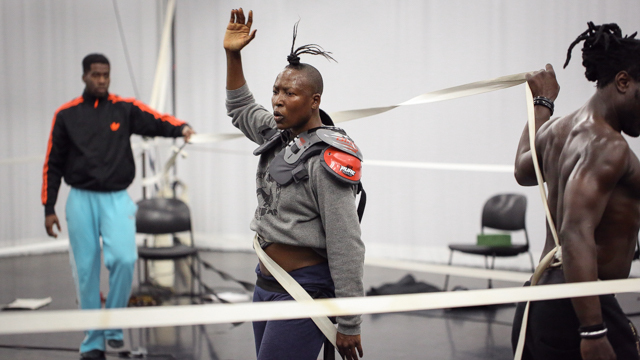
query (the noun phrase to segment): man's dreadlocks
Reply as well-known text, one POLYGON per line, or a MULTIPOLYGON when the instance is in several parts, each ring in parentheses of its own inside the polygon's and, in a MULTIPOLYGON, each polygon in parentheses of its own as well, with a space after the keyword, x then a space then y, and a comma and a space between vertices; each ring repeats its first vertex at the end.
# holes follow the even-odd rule
POLYGON ((637 81, 640 81, 640 40, 635 39, 637 32, 629 36, 623 36, 620 27, 615 23, 599 25, 594 25, 593 22, 588 22, 588 29, 577 37, 575 41, 569 47, 564 68, 567 66, 571 58, 571 53, 573 49, 579 42, 584 41, 582 51, 583 65, 586 68, 585 75, 588 80, 596 82, 598 88, 602 88, 611 82, 620 71, 627 71, 631 77, 637 81))

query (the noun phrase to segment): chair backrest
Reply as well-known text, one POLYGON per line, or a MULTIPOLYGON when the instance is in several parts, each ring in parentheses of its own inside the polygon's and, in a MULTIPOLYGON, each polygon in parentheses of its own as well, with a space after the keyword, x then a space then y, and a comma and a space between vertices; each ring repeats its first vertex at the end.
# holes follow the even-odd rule
POLYGON ((140 200, 137 204, 138 208, 136 216, 136 230, 138 233, 155 234, 164 234, 173 233, 191 230, 191 223, 189 207, 182 201, 178 199, 168 198, 152 198, 140 200))
POLYGON ((527 200, 524 195, 516 194, 500 194, 490 197, 485 203, 482 214, 482 228, 487 227, 495 229, 512 231, 519 230, 526 230, 525 223, 525 219, 527 200))

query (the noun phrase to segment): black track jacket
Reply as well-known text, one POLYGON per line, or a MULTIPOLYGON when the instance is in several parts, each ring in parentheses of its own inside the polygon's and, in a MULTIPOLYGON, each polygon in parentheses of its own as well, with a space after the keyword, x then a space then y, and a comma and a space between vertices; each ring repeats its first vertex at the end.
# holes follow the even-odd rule
POLYGON ((130 98, 125 99, 113 94, 98 98, 85 92, 83 95, 61 106, 55 113, 49 139, 43 171, 42 202, 45 207, 45 215, 53 214, 62 176, 68 185, 82 189, 98 191, 114 191, 126 189, 135 178, 135 164, 130 142, 131 134, 151 136, 177 137, 182 136, 182 128, 187 124, 169 115, 161 115, 136 99, 130 98))

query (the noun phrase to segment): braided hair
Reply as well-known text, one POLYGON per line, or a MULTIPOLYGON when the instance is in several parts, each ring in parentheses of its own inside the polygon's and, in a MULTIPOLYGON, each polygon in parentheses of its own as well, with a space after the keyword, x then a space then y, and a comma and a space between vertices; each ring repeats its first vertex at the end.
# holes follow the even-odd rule
POLYGON ((294 24, 293 31, 293 40, 290 53, 287 57, 288 64, 286 68, 303 72, 305 76, 313 87, 313 92, 315 93, 322 94, 323 90, 323 81, 320 73, 314 66, 300 62, 300 55, 304 54, 319 55, 323 56, 328 60, 332 60, 338 62, 331 56, 331 52, 324 51, 322 47, 316 44, 308 44, 295 48, 295 43, 297 35, 297 30, 300 20, 294 24))
POLYGON ((563 68, 566 68, 571 58, 571 53, 574 47, 583 40, 584 42, 582 53, 583 65, 586 69, 585 74, 586 78, 590 81, 596 82, 598 88, 602 88, 609 84, 620 71, 627 71, 631 77, 637 81, 640 81, 640 40, 635 39, 637 32, 629 36, 623 36, 620 27, 615 23, 599 25, 594 25, 593 22, 588 22, 588 29, 577 37, 569 47, 566 60, 563 68))
POLYGON ((287 57, 288 62, 292 66, 296 66, 301 65, 299 55, 303 54, 320 55, 324 56, 328 60, 332 60, 337 62, 330 54, 332 52, 327 52, 320 46, 316 44, 309 44, 301 46, 294 50, 296 37, 297 37, 297 30, 300 20, 299 20, 294 24, 293 33, 293 40, 291 49, 291 53, 287 57))

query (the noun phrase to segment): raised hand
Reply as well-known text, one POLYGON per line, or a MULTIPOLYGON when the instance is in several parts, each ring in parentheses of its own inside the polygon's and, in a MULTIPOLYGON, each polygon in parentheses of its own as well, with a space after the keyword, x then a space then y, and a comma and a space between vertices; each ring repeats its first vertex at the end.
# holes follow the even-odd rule
POLYGON ((527 81, 531 89, 533 96, 543 96, 553 101, 557 98, 560 87, 556 79, 555 72, 551 64, 547 64, 545 69, 540 70, 526 75, 527 81))
POLYGON ((253 16, 252 11, 249 11, 247 20, 245 24, 245 16, 242 8, 238 9, 234 9, 231 11, 231 15, 229 23, 227 27, 223 43, 225 50, 232 52, 238 52, 248 44, 255 38, 256 30, 251 31, 251 28, 253 20, 253 16))

